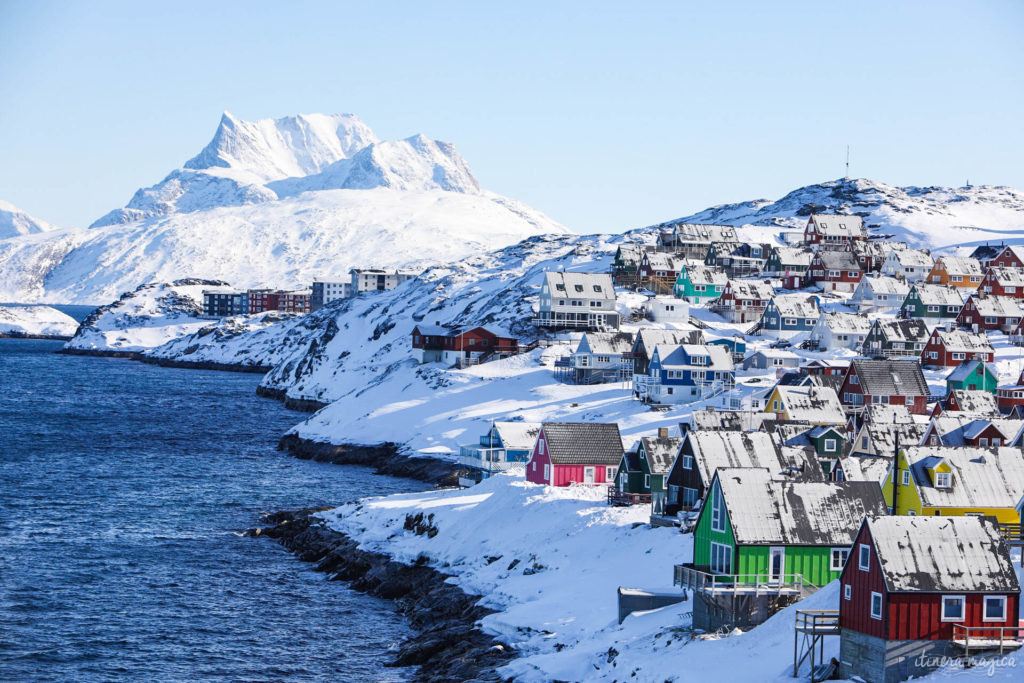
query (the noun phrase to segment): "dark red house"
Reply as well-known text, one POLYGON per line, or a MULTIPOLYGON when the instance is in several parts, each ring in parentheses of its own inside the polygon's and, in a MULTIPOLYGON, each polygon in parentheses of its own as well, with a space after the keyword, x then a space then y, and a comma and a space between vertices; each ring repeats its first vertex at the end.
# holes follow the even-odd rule
POLYGON ((820 250, 813 256, 808 272, 809 280, 826 292, 834 291, 853 292, 865 273, 852 252, 845 250, 820 250))
POLYGON ((280 300, 281 292, 268 289, 259 289, 255 290, 248 290, 248 310, 250 314, 254 314, 269 311, 280 310, 280 300))
POLYGON ((978 290, 986 295, 1010 297, 1017 300, 1024 299, 1024 270, 1018 268, 998 267, 994 266, 987 269, 978 290))
MULTIPOLYGON (((923 674, 937 667, 942 655, 955 650, 957 640, 963 641, 964 628, 971 628, 971 639, 999 638, 997 627, 1017 627, 1020 589, 1010 556, 995 523, 982 517, 869 516, 862 524, 840 578, 840 677, 880 682, 896 681, 923 674), (936 662, 928 667, 930 657, 936 662)), ((1015 640, 1016 632, 1006 637, 1015 640)))
POLYGON ((1000 267, 1011 268, 1024 269, 1024 247, 1020 246, 1005 246, 998 254, 989 261, 987 265, 1000 267))
POLYGON ((941 328, 934 328, 922 352, 921 361, 923 366, 956 367, 964 360, 975 359, 988 363, 993 362, 994 350, 985 334, 972 333, 962 330, 945 330, 941 328))
POLYGON ((839 394, 844 405, 858 407, 875 404, 905 405, 912 414, 927 414, 928 387, 918 360, 871 360, 855 359, 851 363, 844 378, 839 394))
POLYGON ((490 357, 503 357, 518 353, 518 342, 516 338, 501 336, 483 327, 477 327, 462 331, 451 331, 437 324, 433 325, 419 325, 415 326, 412 333, 412 347, 420 352, 420 362, 446 362, 452 364, 460 363, 464 364, 468 361, 478 361, 485 356, 490 357))
POLYGON ((568 486, 575 483, 592 485, 613 484, 616 471, 624 451, 618 425, 614 423, 564 423, 546 422, 542 425, 526 468, 526 478, 529 482, 554 486, 568 486))
POLYGON ((1006 296, 983 295, 973 294, 968 298, 957 317, 956 321, 958 325, 975 332, 984 331, 1001 331, 1009 334, 1016 328, 1021 319, 1022 313, 1018 300, 1012 297, 1006 296))

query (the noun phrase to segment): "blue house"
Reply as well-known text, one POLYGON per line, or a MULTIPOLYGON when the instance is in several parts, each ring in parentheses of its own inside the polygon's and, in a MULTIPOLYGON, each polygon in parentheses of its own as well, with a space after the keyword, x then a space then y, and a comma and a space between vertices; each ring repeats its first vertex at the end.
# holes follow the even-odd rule
POLYGON ((647 375, 634 375, 634 393, 641 400, 659 404, 689 403, 714 397, 735 386, 735 368, 731 351, 727 346, 719 344, 695 345, 686 344, 682 345, 657 345, 653 351, 647 375))
POLYGON ((775 297, 769 301, 760 321, 760 331, 762 335, 780 339, 787 339, 802 332, 811 332, 820 314, 817 297, 809 297, 805 300, 790 298, 775 297))
POLYGON ((493 422, 489 430, 479 438, 478 443, 460 446, 458 482, 461 486, 471 486, 489 477, 494 473, 508 471, 525 473, 525 464, 530 459, 541 425, 537 423, 505 421, 507 422, 493 422))

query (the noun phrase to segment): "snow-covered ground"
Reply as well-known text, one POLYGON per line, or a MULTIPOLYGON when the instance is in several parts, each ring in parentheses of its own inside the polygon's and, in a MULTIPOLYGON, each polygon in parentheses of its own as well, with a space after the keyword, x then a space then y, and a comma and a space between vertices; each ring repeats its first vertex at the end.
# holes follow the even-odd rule
POLYGON ((45 306, 0 306, 0 336, 27 336, 70 337, 74 334, 78 326, 78 322, 69 316, 51 307, 45 306))

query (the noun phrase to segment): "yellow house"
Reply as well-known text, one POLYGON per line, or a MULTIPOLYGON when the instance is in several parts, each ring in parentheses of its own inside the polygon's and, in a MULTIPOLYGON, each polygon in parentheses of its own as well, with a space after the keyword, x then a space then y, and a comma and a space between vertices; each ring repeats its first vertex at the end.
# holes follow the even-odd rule
MULTIPOLYGON (((991 448, 963 446, 919 446, 901 449, 898 465, 897 507, 895 513, 901 515, 956 516, 988 516, 996 518, 1000 523, 1020 523, 1020 516, 1017 507, 1024 492, 1024 460, 1020 449, 1007 447, 991 448)), ((893 472, 891 467, 882 484, 884 499, 891 510, 893 503, 893 472)))
POLYGON ((926 278, 926 282, 930 284, 950 285, 973 290, 978 288, 982 281, 984 273, 980 263, 977 259, 966 257, 957 257, 943 256, 936 261, 926 278))
POLYGON ((830 387, 808 385, 806 386, 776 386, 766 401, 764 412, 775 413, 783 420, 804 422, 815 425, 841 425, 846 423, 845 412, 836 392, 830 387))

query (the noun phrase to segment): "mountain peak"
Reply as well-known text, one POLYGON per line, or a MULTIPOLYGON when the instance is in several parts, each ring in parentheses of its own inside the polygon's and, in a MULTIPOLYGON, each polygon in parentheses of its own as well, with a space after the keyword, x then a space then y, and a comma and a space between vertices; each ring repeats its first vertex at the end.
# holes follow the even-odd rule
POLYGON ((37 219, 6 201, 0 200, 0 239, 55 230, 56 227, 44 221, 37 219))

